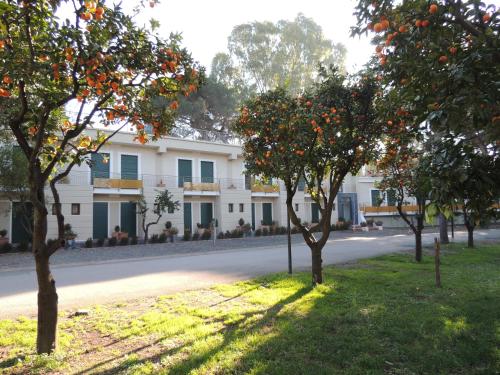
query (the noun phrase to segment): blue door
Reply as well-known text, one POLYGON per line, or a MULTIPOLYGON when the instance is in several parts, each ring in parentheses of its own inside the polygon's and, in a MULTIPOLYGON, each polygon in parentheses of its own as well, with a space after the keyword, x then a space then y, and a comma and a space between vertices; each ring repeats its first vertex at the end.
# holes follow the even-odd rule
POLYGON ((272 215, 272 203, 262 203, 263 219, 263 225, 272 225, 273 220, 272 215))
POLYGON ((183 207, 184 213, 184 230, 192 232, 192 207, 191 203, 184 203, 183 207))
POLYGON ((344 218, 345 221, 350 221, 354 224, 358 224, 358 214, 357 193, 338 193, 337 197, 339 218, 344 218))
POLYGON ((319 216, 320 210, 319 212, 319 207, 318 203, 314 202, 312 203, 311 204, 311 211, 312 217, 311 222, 314 223, 319 223, 319 216))
POLYGON ((136 203, 132 202, 121 202, 120 209, 120 221, 121 231, 127 232, 129 237, 136 237, 136 230, 137 226, 136 215, 136 203))
POLYGON ((93 202, 93 239, 104 239, 108 237, 108 202, 93 202))
POLYGON ((211 222, 213 218, 213 207, 212 203, 201 203, 200 208, 200 222, 203 228, 209 228, 211 222))

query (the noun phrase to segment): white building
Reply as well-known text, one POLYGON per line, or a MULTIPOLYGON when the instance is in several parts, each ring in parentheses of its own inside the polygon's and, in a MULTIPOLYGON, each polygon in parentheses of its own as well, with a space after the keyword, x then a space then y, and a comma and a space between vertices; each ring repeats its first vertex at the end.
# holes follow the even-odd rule
MULTIPOLYGON (((165 213, 158 224, 150 228, 149 234, 161 233, 167 220, 179 229, 179 234, 183 234, 184 230, 196 228, 198 223, 206 227, 212 219, 216 219, 221 231, 234 230, 241 218, 255 229, 263 225, 286 226, 285 188, 279 181, 263 184, 245 175, 244 163, 241 146, 235 143, 186 139, 167 137, 157 142, 141 145, 133 141, 133 135, 129 133, 118 133, 112 138, 112 142, 101 149, 100 154, 94 156, 92 169, 87 165, 75 168, 68 177, 58 185, 65 221, 71 224, 79 240, 94 239, 110 237, 117 224, 131 236, 143 237, 139 218, 135 211, 137 200, 143 195, 151 208, 157 191, 168 189, 180 203, 179 211, 165 213)), ((360 209, 367 216, 379 217, 388 225, 401 225, 394 210, 380 208, 369 210, 375 205, 379 193, 373 183, 380 178, 374 177, 364 167, 359 176, 348 176, 338 196, 332 222, 340 217, 358 223, 360 209)), ((26 237, 16 205, 0 197, 0 229, 7 229, 12 242, 18 242, 26 237)), ((294 197, 294 207, 302 222, 316 222, 319 218, 318 209, 302 186, 294 197)), ((50 215, 49 220, 48 238, 57 237, 55 215, 50 215)), ((389 196, 381 206, 391 205, 389 196)), ((47 198, 50 203, 51 194, 47 189, 47 198)))

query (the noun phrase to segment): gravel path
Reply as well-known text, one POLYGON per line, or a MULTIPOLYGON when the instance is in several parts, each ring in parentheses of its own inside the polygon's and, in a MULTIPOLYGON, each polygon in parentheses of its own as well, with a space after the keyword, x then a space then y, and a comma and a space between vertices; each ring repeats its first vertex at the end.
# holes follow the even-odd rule
MULTIPOLYGON (((143 258, 179 254, 199 253, 224 250, 239 250, 243 248, 270 247, 287 244, 287 235, 275 235, 277 236, 255 237, 232 239, 216 240, 214 245, 213 240, 199 241, 190 241, 186 242, 179 238, 175 243, 147 244, 110 247, 80 248, 66 250, 61 248, 51 258, 51 265, 90 263, 113 260, 143 258)), ((24 253, 14 253, 0 254, 0 270, 34 267, 34 259, 30 252, 24 253)), ((378 237, 399 234, 409 234, 407 229, 396 228, 398 229, 385 229, 381 231, 360 232, 344 231, 335 231, 330 234, 330 239, 339 239, 353 237, 378 237)), ((302 234, 294 234, 292 238, 292 244, 304 244, 302 234)), ((427 230, 436 230, 432 227, 427 230)))

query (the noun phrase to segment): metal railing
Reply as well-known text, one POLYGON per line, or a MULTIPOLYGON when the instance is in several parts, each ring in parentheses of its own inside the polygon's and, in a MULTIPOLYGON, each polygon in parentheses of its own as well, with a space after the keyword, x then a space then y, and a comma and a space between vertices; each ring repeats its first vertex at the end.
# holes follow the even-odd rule
POLYGON ((197 177, 183 176, 179 176, 178 181, 179 187, 183 187, 184 191, 209 191, 213 192, 220 191, 220 187, 219 180, 213 177, 197 177))
POLYGON ((98 171, 92 171, 91 177, 91 184, 96 188, 124 189, 143 189, 143 182, 141 178, 142 177, 135 173, 110 173, 98 171))
POLYGON ((234 134, 230 132, 227 132, 211 130, 210 131, 206 130, 191 128, 174 128, 168 136, 176 138, 180 138, 190 140, 199 141, 203 141, 219 143, 233 145, 242 145, 242 140, 234 134))

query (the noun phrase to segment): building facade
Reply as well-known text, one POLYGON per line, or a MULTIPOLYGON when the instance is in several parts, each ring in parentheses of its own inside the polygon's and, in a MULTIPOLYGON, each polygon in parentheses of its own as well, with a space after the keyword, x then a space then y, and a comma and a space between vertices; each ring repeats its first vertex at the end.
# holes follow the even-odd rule
MULTIPOLYGON (((286 193, 280 181, 260 181, 246 175, 241 146, 234 142, 210 141, 168 137, 153 143, 142 145, 136 144, 131 133, 119 133, 92 158, 92 166, 84 165, 75 168, 58 186, 65 221, 71 224, 78 240, 109 238, 116 225, 132 236, 142 237, 141 219, 136 212, 138 200, 143 196, 151 210, 157 192, 167 189, 179 203, 179 210, 164 213, 158 224, 151 227, 148 234, 161 233, 167 220, 183 234, 185 230, 194 231, 197 226, 208 227, 214 218, 217 222, 219 231, 234 230, 241 218, 255 229, 265 225, 286 226, 286 193)), ((380 218, 389 226, 397 226, 402 224, 393 210, 384 207, 393 205, 390 197, 383 197, 374 185, 381 177, 374 176, 366 167, 356 176, 348 175, 338 196, 332 218, 333 223, 340 217, 358 224, 362 216, 380 218)), ((26 231, 21 221, 23 214, 19 208, 20 202, 11 202, 0 197, 0 229, 7 229, 13 243, 26 239, 26 231)), ((312 223, 319 221, 319 210, 302 185, 294 198, 294 207, 302 222, 312 223)), ((48 238, 57 237, 56 221, 49 208, 48 238)), ((156 219, 151 213, 146 221, 156 219)), ((47 189, 47 198, 50 203, 51 194, 47 189)))

